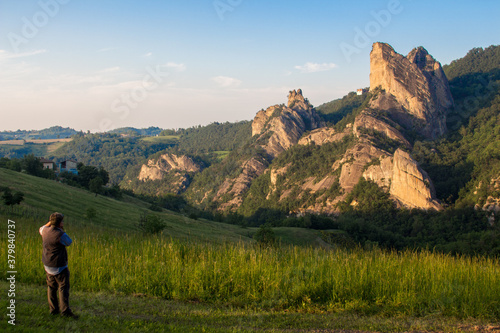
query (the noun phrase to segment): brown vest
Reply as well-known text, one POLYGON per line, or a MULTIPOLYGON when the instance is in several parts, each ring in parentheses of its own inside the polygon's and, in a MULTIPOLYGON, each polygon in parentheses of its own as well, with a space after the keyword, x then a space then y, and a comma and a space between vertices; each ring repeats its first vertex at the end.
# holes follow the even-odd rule
POLYGON ((42 233, 43 246, 42 261, 45 266, 52 267, 62 267, 67 266, 68 262, 68 258, 66 248, 63 244, 60 243, 61 236, 65 233, 58 228, 52 226, 43 228, 42 233))

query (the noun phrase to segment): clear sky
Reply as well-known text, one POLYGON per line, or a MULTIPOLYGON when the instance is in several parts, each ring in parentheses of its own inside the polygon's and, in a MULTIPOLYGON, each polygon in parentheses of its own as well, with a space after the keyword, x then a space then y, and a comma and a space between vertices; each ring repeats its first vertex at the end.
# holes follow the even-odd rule
POLYGON ((369 54, 373 42, 381 41, 391 44, 398 53, 406 54, 416 46, 423 46, 443 65, 463 56, 472 48, 500 44, 500 2, 496 0, 360 0, 356 1, 326 0, 293 1, 270 0, 0 0, 0 130, 40 129, 56 125, 82 130, 101 131, 124 126, 143 127, 179 128, 225 121, 251 120, 260 109, 285 102, 289 90, 301 88, 314 106, 345 96, 350 91, 369 85, 369 54))

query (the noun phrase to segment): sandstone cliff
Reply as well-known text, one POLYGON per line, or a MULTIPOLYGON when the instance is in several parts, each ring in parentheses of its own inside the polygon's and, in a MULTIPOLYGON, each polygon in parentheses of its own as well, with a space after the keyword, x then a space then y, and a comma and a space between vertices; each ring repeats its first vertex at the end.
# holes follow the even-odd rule
MULTIPOLYGON (((338 202, 345 199, 362 177, 375 183, 389 194, 398 205, 410 208, 442 209, 435 197, 432 181, 406 151, 411 150, 412 145, 406 133, 416 131, 428 138, 435 138, 445 133, 446 113, 453 103, 447 81, 439 63, 422 48, 415 49, 406 57, 397 53, 387 44, 375 43, 371 52, 370 95, 363 110, 357 110, 354 122, 339 130, 326 126, 299 88, 290 92, 287 104, 275 105, 257 113, 252 123, 252 141, 240 152, 232 156, 232 160, 223 167, 228 177, 212 182, 213 186, 203 187, 201 192, 195 194, 197 204, 213 206, 224 211, 232 211, 258 208, 257 198, 274 202, 262 202, 262 206, 287 207, 296 212, 336 213, 338 202), (263 177, 253 192, 247 193, 257 177, 263 177), (302 146, 288 155, 282 153, 297 145, 302 146), (244 200, 251 198, 247 207, 244 200)), ((157 177, 156 161, 146 167, 148 178, 157 177)))
POLYGON ((256 153, 251 157, 241 162, 241 172, 236 178, 230 179, 226 179, 220 188, 218 188, 214 200, 220 203, 219 209, 224 210, 236 210, 241 204, 245 193, 249 188, 253 180, 264 173, 272 160, 281 153, 297 143, 305 131, 311 130, 324 125, 321 119, 300 90, 290 91, 287 106, 283 105, 278 105, 272 106, 265 110, 258 112, 253 121, 252 126, 252 134, 256 139, 255 147, 259 147, 263 150, 264 154, 256 153))
POLYGON ((446 112, 454 105, 448 82, 440 64, 422 47, 414 49, 405 57, 395 52, 390 45, 383 43, 374 43, 370 58, 370 89, 373 90, 380 86, 384 89, 389 96, 381 95, 381 101, 393 96, 399 105, 392 112, 394 117, 399 118, 401 123, 408 127, 411 125, 427 138, 434 139, 446 133, 446 112))
POLYGON ((153 188, 156 195, 163 195, 169 193, 174 193, 178 194, 182 193, 189 187, 193 173, 199 172, 203 169, 189 157, 183 155, 179 156, 171 153, 167 153, 153 159, 148 160, 147 164, 142 165, 139 174, 129 178, 123 185, 126 188, 132 187, 136 193, 151 194, 153 188))
POLYGON ((262 146, 267 153, 273 158, 277 156, 285 150, 298 143, 299 140, 306 131, 315 129, 324 126, 324 123, 308 101, 304 97, 301 89, 291 91, 288 97, 288 106, 276 105, 261 111, 257 114, 252 124, 252 136, 258 136, 264 140, 269 135, 269 139, 262 146))
MULTIPOLYGON (((294 183, 286 180, 281 184, 280 201, 288 198, 294 193, 300 202, 304 195, 325 194, 316 196, 312 203, 309 199, 298 211, 331 213, 336 211, 335 204, 344 198, 356 185, 361 177, 374 182, 391 195, 392 199, 401 207, 442 210, 440 203, 436 200, 432 182, 428 176, 408 154, 400 148, 410 150, 412 146, 404 134, 404 130, 416 130, 430 139, 445 133, 445 111, 453 105, 447 81, 439 64, 422 48, 415 49, 406 57, 399 55, 387 44, 375 43, 371 56, 371 97, 366 108, 359 111, 352 126, 348 126, 341 132, 325 127, 313 130, 302 136, 298 143, 302 145, 314 144, 319 146, 329 143, 338 142, 352 135, 356 137, 355 144, 348 148, 344 155, 333 163, 330 173, 307 178, 294 183), (329 191, 338 184, 342 191, 329 191), (297 196, 297 186, 301 191, 297 196)), ((291 168, 289 164, 286 168, 270 168, 271 185, 268 198, 276 191, 276 186, 278 175, 281 179, 294 178, 288 173, 291 168)), ((255 123, 254 134, 258 134, 264 131, 271 122, 266 123, 276 110, 272 108, 260 114, 255 123)), ((297 93, 291 93, 291 99, 296 98, 297 93)), ((295 137, 299 134, 291 132, 295 137)))
POLYGON ((348 125, 344 131, 340 132, 335 131, 335 129, 329 127, 325 127, 314 130, 302 136, 302 137, 297 144, 304 145, 313 144, 318 145, 322 145, 328 143, 340 141, 347 136, 352 135, 352 124, 348 124, 348 125))
POLYGON ((172 170, 182 171, 187 172, 199 172, 201 169, 201 167, 195 163, 192 159, 186 156, 178 156, 174 154, 165 154, 160 156, 157 160, 150 159, 147 164, 143 165, 139 174, 138 179, 142 181, 153 180, 159 180, 163 179, 164 175, 172 170))

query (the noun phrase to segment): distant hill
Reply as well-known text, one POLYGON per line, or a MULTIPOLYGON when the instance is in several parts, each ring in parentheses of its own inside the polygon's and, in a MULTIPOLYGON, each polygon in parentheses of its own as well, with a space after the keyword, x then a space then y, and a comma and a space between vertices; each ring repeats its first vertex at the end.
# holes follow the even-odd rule
POLYGON ((112 130, 106 133, 117 134, 123 134, 139 136, 155 136, 160 134, 160 133, 164 130, 158 127, 152 127, 139 129, 132 127, 122 127, 124 128, 120 128, 112 130))
POLYGON ((51 139, 68 138, 78 133, 76 130, 69 128, 64 128, 60 126, 54 126, 49 128, 40 130, 28 130, 6 131, 0 131, 0 141, 5 140, 42 140, 51 139))
POLYGON ((455 78, 468 76, 479 73, 487 73, 500 71, 500 45, 493 45, 486 48, 475 48, 469 51, 465 57, 453 61, 448 65, 444 65, 443 68, 447 76, 448 80, 453 81, 455 78))

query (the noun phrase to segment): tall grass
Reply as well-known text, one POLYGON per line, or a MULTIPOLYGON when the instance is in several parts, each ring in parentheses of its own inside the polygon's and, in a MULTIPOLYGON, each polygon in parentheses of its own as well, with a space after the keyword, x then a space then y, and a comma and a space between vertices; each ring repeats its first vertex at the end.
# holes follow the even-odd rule
MULTIPOLYGON (((75 243, 68 248, 73 288, 89 291, 110 291, 131 294, 140 293, 178 300, 197 300, 243 306, 251 306, 268 308, 340 311, 349 310, 371 313, 416 315, 437 314, 448 316, 500 319, 500 268, 498 259, 457 257, 424 251, 396 253, 381 251, 334 251, 317 248, 285 247, 279 248, 260 248, 241 243, 213 244, 175 241, 162 236, 145 236, 139 233, 123 232, 106 229, 71 226, 68 231, 75 243)), ((18 221, 16 232, 18 282, 44 284, 45 276, 41 260, 41 238, 38 234, 38 225, 26 219, 18 221)), ((2 230, 0 257, 6 258, 6 230, 2 230)), ((0 275, 3 279, 7 270, 2 269, 0 275)))

